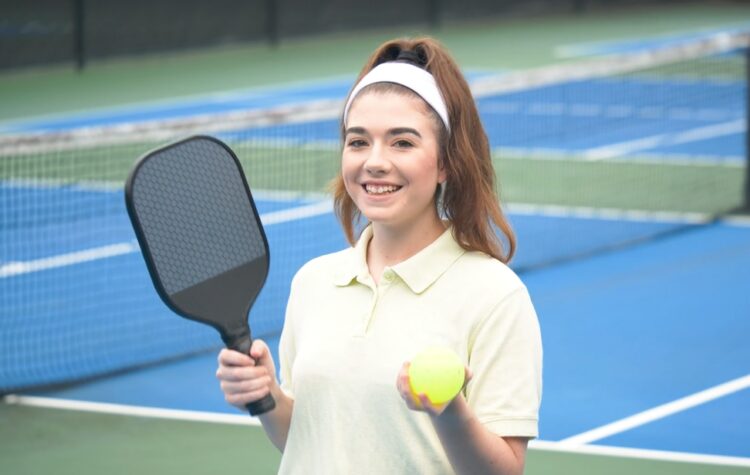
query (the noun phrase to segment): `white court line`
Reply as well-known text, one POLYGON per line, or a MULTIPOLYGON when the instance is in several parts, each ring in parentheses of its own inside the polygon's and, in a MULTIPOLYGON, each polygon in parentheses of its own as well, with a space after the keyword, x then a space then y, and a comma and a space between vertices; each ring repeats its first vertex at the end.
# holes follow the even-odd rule
MULTIPOLYGON (((197 411, 178 410, 116 404, 16 395, 4 396, 3 402, 7 404, 108 414, 138 417, 251 426, 260 426, 259 419, 246 415, 239 415, 197 411)), ((731 466, 750 467, 750 458, 723 456, 678 452, 591 445, 572 447, 554 441, 534 440, 528 445, 534 450, 581 454, 678 462, 707 464, 731 466)))
POLYGON ((631 52, 639 46, 648 47, 655 42, 663 47, 674 43, 687 42, 703 38, 708 35, 727 34, 744 31, 750 26, 750 22, 738 22, 738 23, 717 28, 713 27, 685 30, 670 31, 645 38, 630 38, 612 39, 597 41, 574 43, 559 45, 554 48, 554 56, 563 59, 577 58, 584 56, 610 54, 612 49, 626 45, 631 52))
POLYGON ((205 104, 232 103, 258 98, 264 98, 271 94, 285 93, 303 91, 342 82, 345 88, 349 87, 354 78, 350 75, 337 75, 324 78, 309 80, 297 80, 271 85, 260 85, 255 87, 203 93, 190 94, 163 99, 159 99, 137 102, 132 102, 122 105, 112 105, 55 113, 44 114, 4 120, 0 120, 0 133, 10 133, 26 129, 36 123, 61 120, 70 118, 79 120, 94 119, 131 112, 140 112, 151 109, 159 111, 165 107, 170 108, 182 108, 192 106, 200 106, 205 104))
MULTIPOLYGON (((511 214, 524 215, 537 215, 549 217, 607 220, 619 220, 641 222, 704 224, 714 219, 709 214, 695 213, 657 212, 653 211, 582 207, 567 207, 552 205, 542 205, 519 203, 512 203, 506 207, 511 214)), ((29 261, 12 261, 0 265, 0 279, 40 271, 107 258, 139 251, 139 247, 136 241, 120 243, 29 261)), ((323 201, 307 205, 263 214, 260 219, 265 226, 326 214, 333 211, 331 201, 323 201)), ((720 222, 729 225, 741 227, 750 227, 750 219, 739 216, 721 218, 720 222)))
POLYGON ((247 415, 238 415, 197 411, 179 410, 96 402, 16 395, 5 395, 3 401, 7 404, 80 411, 140 417, 190 421, 221 423, 226 424, 260 426, 258 418, 247 415))
POLYGON ((538 440, 533 440, 529 442, 529 449, 535 450, 603 456, 652 460, 671 462, 677 462, 729 466, 750 467, 750 458, 668 451, 597 445, 588 445, 573 447, 567 446, 557 442, 538 440))
POLYGON ((606 119, 657 119, 665 117, 673 121, 708 122, 714 123, 740 117, 739 111, 725 108, 711 108, 655 106, 635 106, 627 104, 615 103, 604 104, 600 103, 570 102, 559 102, 511 101, 502 99, 483 102, 480 107, 480 112, 508 115, 522 115, 552 117, 598 117, 606 119))
POLYGON ((532 216, 604 220, 682 224, 706 224, 713 219, 712 215, 705 213, 687 213, 608 208, 580 207, 553 205, 545 205, 518 203, 512 203, 506 206, 507 210, 510 214, 532 216))
POLYGON ((10 262, 3 264, 0 268, 0 278, 3 278, 71 265, 102 259, 135 252, 139 250, 137 242, 133 241, 128 243, 121 243, 94 248, 84 250, 30 261, 10 262))
POLYGON ((745 118, 693 129, 682 132, 659 134, 634 140, 593 148, 583 152, 584 157, 593 161, 619 157, 627 154, 651 149, 660 146, 668 146, 705 140, 713 138, 745 132, 746 126, 745 118))
MULTIPOLYGON (((607 163, 631 165, 633 164, 690 167, 720 167, 743 168, 747 158, 740 155, 716 155, 704 154, 698 155, 683 153, 640 153, 625 157, 614 157, 607 159, 607 163)), ((500 146, 492 148, 492 157, 501 160, 537 160, 577 162, 586 161, 590 163, 591 159, 580 156, 585 150, 573 149, 533 147, 529 148, 500 146)))
POLYGON ((637 222, 642 223, 687 224, 699 225, 711 223, 715 221, 724 225, 736 227, 750 227, 750 216, 735 215, 722 216, 717 219, 715 215, 710 213, 682 212, 657 211, 629 209, 582 207, 519 203, 511 203, 503 207, 510 215, 539 216, 553 218, 565 218, 637 222))
POLYGON ((733 226, 740 227, 750 227, 750 216, 741 216, 732 216, 726 217, 721 219, 720 222, 733 226))
MULTIPOLYGON (((104 246, 28 261, 8 262, 0 266, 0 278, 4 278, 97 260, 140 251, 137 241, 132 241, 104 246)), ((294 208, 267 213, 260 216, 262 222, 264 226, 274 225, 294 220, 316 216, 332 212, 333 208, 331 201, 324 201, 294 208)))
POLYGON ((565 447, 574 447, 583 445, 615 435, 672 415, 750 387, 750 374, 668 403, 653 408, 642 412, 562 440, 558 443, 565 447))
POLYGON ((331 201, 323 201, 322 202, 314 203, 309 205, 267 213, 260 216, 262 222, 264 226, 272 225, 299 219, 307 218, 329 213, 333 211, 333 206, 331 201))

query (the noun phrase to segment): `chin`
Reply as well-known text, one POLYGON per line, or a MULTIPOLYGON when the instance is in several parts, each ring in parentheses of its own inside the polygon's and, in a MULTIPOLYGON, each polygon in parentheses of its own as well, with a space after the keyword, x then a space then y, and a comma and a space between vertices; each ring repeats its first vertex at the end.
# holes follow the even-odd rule
POLYGON ((383 225, 395 224, 394 216, 390 213, 368 212, 362 212, 362 215, 366 218, 368 222, 383 225))

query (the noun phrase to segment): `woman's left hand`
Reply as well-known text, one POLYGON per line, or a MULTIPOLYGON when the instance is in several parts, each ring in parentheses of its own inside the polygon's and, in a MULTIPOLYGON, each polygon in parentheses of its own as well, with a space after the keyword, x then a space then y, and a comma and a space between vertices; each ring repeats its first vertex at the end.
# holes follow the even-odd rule
POLYGON ((465 376, 464 383, 461 389, 453 399, 442 404, 438 405, 432 403, 425 393, 416 394, 412 393, 409 375, 410 362, 405 362, 402 366, 397 378, 397 389, 399 393, 409 409, 417 411, 426 412, 431 415, 438 416, 457 398, 462 397, 462 392, 472 377, 472 371, 467 367, 465 367, 465 376))

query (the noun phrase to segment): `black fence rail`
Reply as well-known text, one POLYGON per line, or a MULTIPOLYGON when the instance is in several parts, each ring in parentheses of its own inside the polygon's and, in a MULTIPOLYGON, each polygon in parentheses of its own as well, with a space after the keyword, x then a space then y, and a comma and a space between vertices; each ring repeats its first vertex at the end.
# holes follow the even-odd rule
POLYGON ((197 0, 132 0, 125 2, 118 0, 0 0, 0 70, 55 63, 72 63, 83 69, 88 60, 222 45, 264 41, 274 45, 286 38, 330 32, 413 24, 435 28, 444 23, 480 18, 565 12, 579 14, 589 10, 636 4, 678 3, 674 0, 463 0, 419 0, 415 1, 381 0, 375 3, 361 0, 197 0))

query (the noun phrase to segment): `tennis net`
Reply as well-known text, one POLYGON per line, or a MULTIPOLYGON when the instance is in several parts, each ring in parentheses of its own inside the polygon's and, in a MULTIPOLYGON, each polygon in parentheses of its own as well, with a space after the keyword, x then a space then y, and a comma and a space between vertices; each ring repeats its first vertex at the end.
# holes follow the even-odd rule
MULTIPOLYGON (((209 114, 55 128, 0 134, 0 393, 85 379, 221 347, 221 342, 211 329, 176 318, 157 300, 125 212, 122 185, 137 157, 163 143, 192 134, 210 134, 225 140, 239 155, 265 224, 271 250, 271 274, 250 316, 255 337, 275 336, 280 331, 289 284, 294 273, 307 259, 345 247, 325 188, 337 171, 339 158, 338 119, 346 90, 340 96, 263 108, 233 108, 209 114)), ((699 226, 747 206, 747 34, 721 34, 659 49, 592 58, 528 71, 476 77, 471 83, 493 150, 503 201, 519 239, 519 251, 511 266, 520 272, 617 249, 699 226)))

